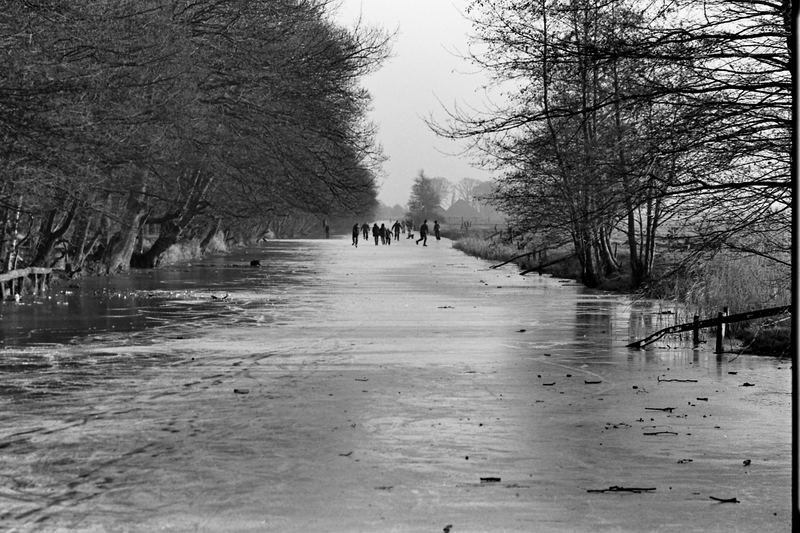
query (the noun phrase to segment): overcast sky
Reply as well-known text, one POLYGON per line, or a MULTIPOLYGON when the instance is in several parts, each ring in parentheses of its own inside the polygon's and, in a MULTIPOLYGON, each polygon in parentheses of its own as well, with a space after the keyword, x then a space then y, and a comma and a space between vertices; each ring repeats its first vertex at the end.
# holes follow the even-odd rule
POLYGON ((413 180, 422 169, 428 177, 444 177, 455 183, 465 177, 485 180, 492 178, 489 173, 472 167, 470 155, 456 155, 463 150, 463 145, 435 136, 423 122, 430 114, 443 119, 445 114, 439 101, 451 110, 457 102, 461 106, 467 104, 480 105, 484 98, 482 88, 487 78, 461 57, 466 53, 470 24, 464 17, 464 10, 470 0, 341 0, 337 18, 342 25, 351 28, 361 13, 363 23, 397 33, 392 48, 393 55, 379 71, 364 79, 363 84, 373 96, 372 120, 378 125, 378 140, 389 160, 383 164, 384 176, 380 178, 379 200, 391 206, 407 204, 413 180))

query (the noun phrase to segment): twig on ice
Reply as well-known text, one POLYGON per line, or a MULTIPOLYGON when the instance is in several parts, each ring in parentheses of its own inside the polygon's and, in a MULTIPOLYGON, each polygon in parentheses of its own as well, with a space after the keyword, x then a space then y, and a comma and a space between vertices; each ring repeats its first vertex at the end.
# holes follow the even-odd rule
POLYGON ((709 496, 709 498, 720 503, 740 503, 738 499, 734 497, 735 498, 718 498, 713 496, 709 496))
POLYGON ((592 493, 620 492, 626 492, 639 493, 653 491, 657 490, 654 488, 630 487, 615 486, 611 486, 607 489, 587 489, 587 492, 592 493))

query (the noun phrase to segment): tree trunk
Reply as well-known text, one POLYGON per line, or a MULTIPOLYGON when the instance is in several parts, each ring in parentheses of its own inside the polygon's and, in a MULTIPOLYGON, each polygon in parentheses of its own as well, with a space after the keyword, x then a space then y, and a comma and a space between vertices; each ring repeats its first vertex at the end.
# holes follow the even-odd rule
POLYGON ((84 200, 77 212, 68 248, 68 253, 65 267, 67 272, 70 276, 74 275, 82 270, 88 256, 93 252, 94 248, 101 236, 102 232, 100 227, 95 227, 97 218, 95 212, 89 209, 90 205, 90 201, 84 200))
POLYGON ((220 229, 222 223, 221 219, 216 219, 214 223, 200 243, 200 249, 204 254, 206 250, 211 241, 220 229))
POLYGON ((53 251, 57 243, 70 227, 77 209, 77 202, 73 202, 72 206, 58 227, 54 229, 53 226, 57 213, 57 209, 52 209, 43 220, 40 226, 39 235, 35 253, 30 263, 30 266, 52 267, 54 262, 53 257, 53 251))
POLYGON ((177 242, 181 234, 182 230, 178 224, 171 220, 161 223, 159 235, 155 241, 146 252, 140 254, 134 253, 131 259, 131 266, 135 268, 155 268, 161 255, 173 245, 177 242))
MULTIPOLYGON (((631 282, 634 287, 640 286, 645 276, 644 265, 639 256, 638 243, 636 237, 636 230, 632 184, 627 169, 627 163, 625 155, 622 132, 622 124, 620 104, 619 79, 616 59, 612 63, 612 76, 614 96, 614 111, 615 133, 617 144, 617 172, 622 180, 625 208, 627 213, 626 218, 627 225, 626 232, 626 238, 629 250, 629 263, 631 270, 631 282)), ((615 13, 614 8, 612 3, 612 12, 615 13)))
POLYGON ((594 255, 594 250, 592 245, 590 233, 584 225, 576 233, 574 239, 574 245, 577 256, 581 266, 581 282, 590 287, 595 287, 599 285, 601 279, 596 269, 594 255))
POLYGON ((146 182, 143 177, 140 191, 130 191, 122 217, 122 222, 121 226, 111 239, 105 251, 103 261, 107 273, 117 273, 129 270, 139 228, 145 213, 145 206, 142 201, 143 196, 146 189, 146 182))
POLYGON ((18 239, 19 223, 21 215, 21 211, 23 203, 23 195, 20 194, 15 212, 10 223, 10 245, 6 251, 6 254, 4 264, 7 271, 15 270, 18 259, 18 249, 17 251, 18 239))
POLYGON ((619 264, 615 258, 611 248, 610 237, 610 232, 601 227, 598 231, 597 245, 604 274, 606 277, 618 271, 619 269, 619 264))

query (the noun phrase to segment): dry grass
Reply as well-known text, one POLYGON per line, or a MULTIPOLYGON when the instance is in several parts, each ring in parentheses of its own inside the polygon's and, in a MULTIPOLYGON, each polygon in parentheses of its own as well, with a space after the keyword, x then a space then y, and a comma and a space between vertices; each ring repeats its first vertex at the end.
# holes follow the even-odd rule
MULTIPOLYGON (((678 320, 688 322, 695 313, 704 318, 712 318, 726 307, 731 314, 791 304, 791 268, 758 256, 747 256, 730 252, 721 252, 710 258, 698 261, 680 270, 674 275, 660 279, 646 287, 645 296, 683 302, 685 316, 678 320)), ((791 349, 791 322, 780 317, 773 317, 754 321, 729 324, 729 335, 742 341, 748 353, 779 355, 788 353, 791 349)))
MULTIPOLYGON (((469 236, 460 239, 453 242, 453 247, 469 255, 500 263, 511 259, 525 253, 527 250, 521 250, 514 244, 509 243, 496 240, 473 236, 469 236)), ((536 265, 530 257, 522 257, 514 262, 522 269, 527 269, 536 265)))
POLYGON ((707 315, 714 314, 727 306, 731 313, 791 304, 791 274, 790 269, 758 256, 744 256, 731 253, 718 253, 713 258, 698 261, 680 270, 674 275, 660 279, 647 287, 646 295, 650 297, 677 300, 685 303, 693 314, 707 315))

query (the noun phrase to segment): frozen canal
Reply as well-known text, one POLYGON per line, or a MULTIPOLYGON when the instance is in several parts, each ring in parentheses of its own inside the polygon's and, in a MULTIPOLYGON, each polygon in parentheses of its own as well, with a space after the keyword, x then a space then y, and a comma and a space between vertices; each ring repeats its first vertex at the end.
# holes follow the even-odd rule
POLYGON ((424 248, 402 238, 388 247, 364 243, 353 249, 348 240, 281 241, 242 255, 211 259, 189 267, 142 273, 111 281, 87 280, 69 295, 0 306, 0 531, 364 531, 497 532, 624 531, 789 531, 791 502, 791 361, 738 355, 714 356, 709 345, 696 352, 661 341, 645 352, 623 348, 634 336, 650 333, 665 316, 655 304, 632 304, 628 298, 588 291, 576 284, 499 268, 456 252, 445 239, 424 248), (241 267, 258 258, 262 268, 241 267))

